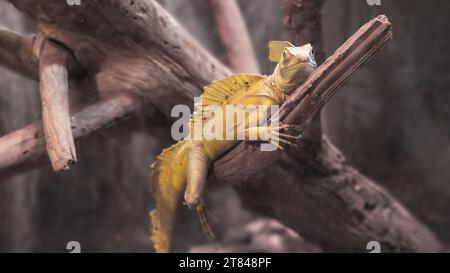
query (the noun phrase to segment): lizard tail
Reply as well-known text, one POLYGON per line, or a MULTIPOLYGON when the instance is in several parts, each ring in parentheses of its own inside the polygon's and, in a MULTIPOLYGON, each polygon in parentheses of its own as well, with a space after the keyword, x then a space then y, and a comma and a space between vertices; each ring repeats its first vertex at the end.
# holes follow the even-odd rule
POLYGON ((151 181, 151 187, 155 203, 155 208, 151 211, 150 215, 152 226, 151 238, 156 252, 162 253, 171 251, 172 235, 174 229, 176 212, 179 203, 180 197, 186 186, 187 167, 190 149, 188 141, 182 141, 161 152, 156 161, 152 166, 153 171, 151 181))

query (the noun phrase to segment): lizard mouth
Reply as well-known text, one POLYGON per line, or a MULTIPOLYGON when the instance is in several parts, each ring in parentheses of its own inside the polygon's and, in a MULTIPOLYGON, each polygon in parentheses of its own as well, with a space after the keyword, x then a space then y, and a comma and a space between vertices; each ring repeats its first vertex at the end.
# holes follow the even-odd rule
POLYGON ((309 65, 314 69, 316 69, 318 67, 316 62, 314 58, 310 58, 308 62, 309 65))

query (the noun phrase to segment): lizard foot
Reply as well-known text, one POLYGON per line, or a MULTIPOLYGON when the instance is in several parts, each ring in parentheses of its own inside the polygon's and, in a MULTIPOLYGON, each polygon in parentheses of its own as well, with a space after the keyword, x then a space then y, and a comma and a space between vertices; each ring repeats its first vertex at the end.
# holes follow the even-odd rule
POLYGON ((278 126, 272 127, 267 127, 269 128, 270 136, 270 143, 275 146, 281 150, 284 150, 283 144, 298 147, 297 143, 296 142, 302 137, 299 133, 299 135, 293 135, 285 133, 279 132, 283 130, 285 130, 283 131, 293 128, 295 129, 295 126, 280 123, 278 126))
POLYGON ((206 214, 207 210, 207 209, 204 203, 202 202, 196 206, 196 211, 200 221, 203 231, 208 239, 212 241, 213 239, 214 241, 215 237, 214 232, 213 232, 211 227, 208 223, 206 214))

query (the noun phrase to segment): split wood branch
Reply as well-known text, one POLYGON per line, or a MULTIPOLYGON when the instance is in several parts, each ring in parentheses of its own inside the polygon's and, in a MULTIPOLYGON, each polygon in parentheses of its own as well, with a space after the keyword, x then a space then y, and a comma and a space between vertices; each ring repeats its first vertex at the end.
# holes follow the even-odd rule
POLYGON ((243 17, 238 4, 235 0, 221 1, 223 0, 210 0, 210 5, 211 5, 220 38, 225 50, 230 68, 237 73, 259 73, 259 67, 248 31, 243 17))
POLYGON ((59 171, 68 170, 70 166, 77 161, 74 139, 72 135, 70 115, 69 112, 69 77, 67 65, 68 54, 63 48, 48 40, 44 44, 39 57, 40 61, 40 93, 42 105, 42 114, 44 133, 46 141, 46 149, 54 170, 59 171))

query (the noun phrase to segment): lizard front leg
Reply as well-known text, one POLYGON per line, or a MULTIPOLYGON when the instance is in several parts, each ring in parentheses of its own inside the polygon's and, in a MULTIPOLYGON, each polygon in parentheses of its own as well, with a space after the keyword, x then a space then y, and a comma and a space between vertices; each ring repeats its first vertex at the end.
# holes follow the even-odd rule
POLYGON ((206 182, 209 166, 210 168, 211 161, 206 154, 203 147, 203 143, 191 143, 191 151, 189 156, 187 176, 187 185, 184 197, 186 205, 190 208, 193 208, 197 206, 201 203, 201 195, 204 189, 206 182))

